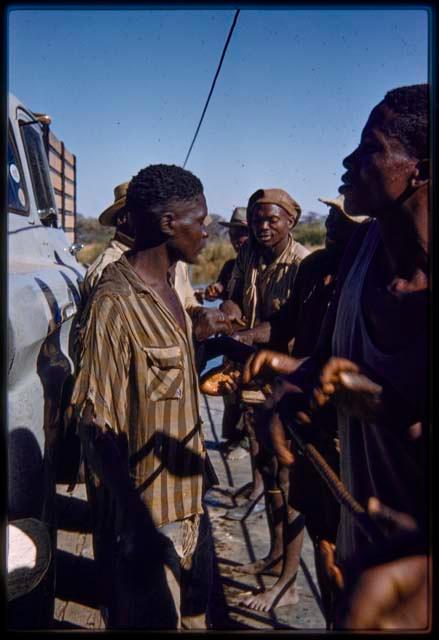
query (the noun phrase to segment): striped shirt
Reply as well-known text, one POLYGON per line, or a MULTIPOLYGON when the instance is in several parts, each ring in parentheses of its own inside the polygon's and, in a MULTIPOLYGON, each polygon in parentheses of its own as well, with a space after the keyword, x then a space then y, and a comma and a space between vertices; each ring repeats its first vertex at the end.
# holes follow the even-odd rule
POLYGON ((283 306, 291 294, 293 284, 300 262, 309 252, 304 246, 296 242, 290 234, 287 245, 282 254, 270 263, 266 263, 262 254, 253 246, 251 242, 247 242, 239 251, 228 287, 228 296, 238 302, 246 319, 248 328, 252 328, 257 324, 266 320, 283 306))
POLYGON ((94 423, 103 430, 107 427, 117 434, 124 434, 127 438, 131 480, 157 526, 183 519, 204 511, 201 504, 205 453, 199 410, 198 382, 191 336, 191 325, 188 315, 184 312, 186 327, 184 332, 157 294, 142 281, 123 255, 118 261, 107 266, 98 284, 88 300, 81 319, 80 334, 79 368, 72 397, 76 415, 80 417, 88 400, 92 403, 95 417, 94 423))

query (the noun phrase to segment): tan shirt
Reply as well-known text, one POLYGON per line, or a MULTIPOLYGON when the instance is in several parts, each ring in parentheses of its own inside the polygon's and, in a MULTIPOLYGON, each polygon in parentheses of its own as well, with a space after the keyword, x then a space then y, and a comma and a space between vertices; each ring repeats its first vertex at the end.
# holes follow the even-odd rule
MULTIPOLYGON (((128 237, 117 232, 114 238, 110 241, 109 245, 96 259, 88 268, 82 285, 83 289, 84 297, 88 297, 100 278, 107 265, 118 260, 124 252, 131 248, 128 237)), ((179 261, 176 265, 175 272, 175 288, 185 309, 199 306, 199 302, 196 300, 194 291, 190 282, 189 273, 187 264, 179 261)))
POLYGON ((252 328, 257 324, 264 321, 281 308, 289 297, 293 288, 293 284, 300 262, 309 252, 304 246, 296 242, 290 234, 288 243, 282 254, 269 264, 265 263, 263 256, 253 247, 251 242, 247 242, 238 253, 228 287, 228 294, 231 298, 238 291, 242 292, 242 302, 240 306, 247 321, 248 328, 252 328))
POLYGON ((117 261, 108 266, 87 302, 81 321, 79 341, 79 367, 72 398, 76 416, 80 416, 88 400, 92 402, 96 418, 95 423, 104 430, 106 426, 117 434, 124 433, 127 437, 131 478, 141 498, 148 508, 157 527, 204 511, 201 503, 205 452, 199 413, 199 394, 189 317, 185 311, 186 331, 182 330, 157 294, 143 283, 124 256, 117 261))

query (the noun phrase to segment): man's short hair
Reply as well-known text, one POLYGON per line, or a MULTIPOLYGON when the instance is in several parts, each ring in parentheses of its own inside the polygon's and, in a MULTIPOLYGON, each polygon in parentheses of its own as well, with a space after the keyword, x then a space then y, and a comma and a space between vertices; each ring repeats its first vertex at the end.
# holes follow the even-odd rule
POLYGON ((166 204, 173 200, 190 200, 203 193, 203 186, 200 180, 189 171, 175 165, 155 164, 140 170, 138 174, 132 178, 127 191, 127 208, 136 216, 166 204))
POLYGON ((389 134, 397 137, 409 153, 420 159, 428 157, 429 153, 429 132, 428 128, 429 116, 429 84, 418 84, 416 85, 406 86, 397 88, 388 92, 383 101, 398 117, 393 120, 387 128, 389 134))

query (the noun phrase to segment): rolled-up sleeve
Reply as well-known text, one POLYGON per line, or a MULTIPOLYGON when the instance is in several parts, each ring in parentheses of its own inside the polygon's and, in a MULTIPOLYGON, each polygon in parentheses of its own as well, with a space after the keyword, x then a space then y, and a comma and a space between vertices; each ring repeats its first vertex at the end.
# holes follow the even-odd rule
POLYGON ((129 378, 129 342, 123 324, 123 318, 114 299, 106 296, 91 302, 84 323, 81 327, 79 364, 71 401, 74 413, 80 419, 87 405, 91 403, 93 411, 93 422, 103 430, 106 425, 116 433, 126 432, 128 428, 129 402, 128 382, 129 378))

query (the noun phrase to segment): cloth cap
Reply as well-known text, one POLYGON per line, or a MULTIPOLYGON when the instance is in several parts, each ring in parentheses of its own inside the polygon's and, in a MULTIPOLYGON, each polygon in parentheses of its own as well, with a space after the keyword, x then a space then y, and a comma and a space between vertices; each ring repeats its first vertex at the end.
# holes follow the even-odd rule
POLYGON ((341 193, 338 197, 334 198, 318 198, 319 201, 329 206, 329 207, 333 207, 337 209, 342 213, 348 218, 354 222, 361 223, 367 220, 369 220, 369 216, 354 216, 347 214, 344 208, 344 197, 341 193))
POLYGON ((247 228, 247 211, 246 207, 236 207, 233 212, 231 218, 229 222, 220 222, 219 224, 225 227, 243 227, 247 228))
POLYGON ((247 219, 251 214, 252 210, 256 204, 272 204, 282 207, 289 216, 293 219, 294 225, 298 222, 301 212, 301 207, 287 192, 281 189, 274 188, 272 189, 260 189, 258 190, 250 196, 247 208, 247 219))
POLYGON ((126 196, 128 188, 129 182, 124 182, 114 188, 114 200, 113 204, 106 208, 100 215, 98 219, 100 223, 105 226, 116 226, 116 222, 117 214, 125 207, 126 203, 126 196))

